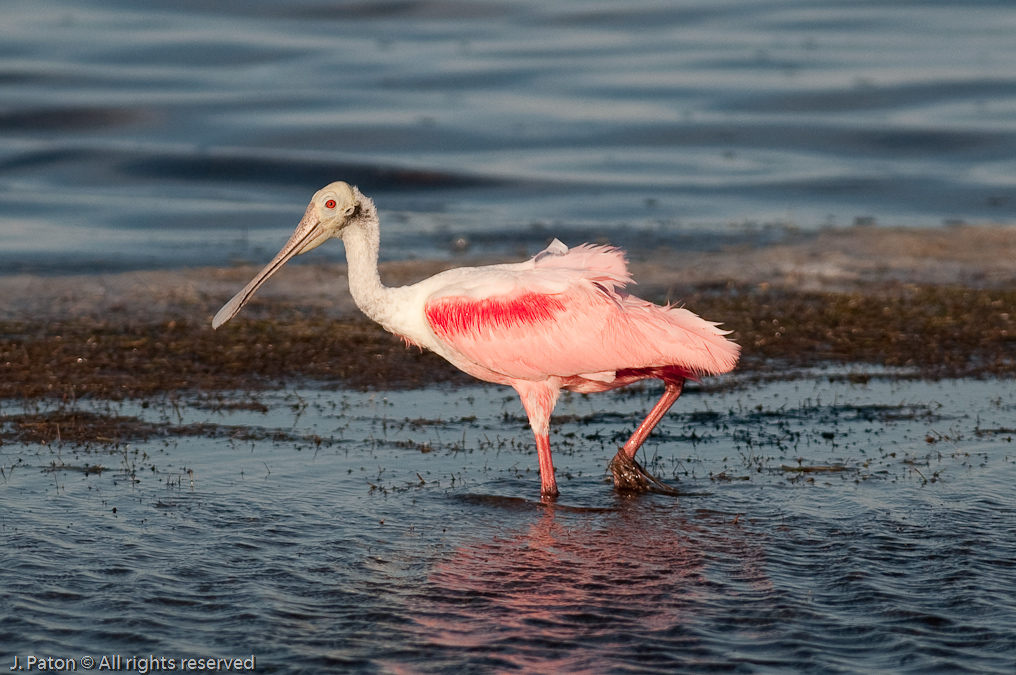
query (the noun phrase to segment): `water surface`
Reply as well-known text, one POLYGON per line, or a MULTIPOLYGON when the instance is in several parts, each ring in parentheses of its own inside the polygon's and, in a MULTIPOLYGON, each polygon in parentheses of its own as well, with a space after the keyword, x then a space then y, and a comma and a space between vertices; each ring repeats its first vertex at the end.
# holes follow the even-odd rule
MULTIPOLYGON (((715 247, 765 224, 803 228, 861 223, 934 227, 946 222, 1013 222, 1016 196, 1016 9, 1009 2, 918 0, 891 3, 766 0, 755 2, 485 2, 420 0, 370 3, 246 2, 142 4, 114 0, 7 2, 0 40, 0 271, 54 272, 228 264, 231 260, 266 260, 295 223, 313 191, 332 180, 347 179, 378 200, 384 222, 386 257, 446 257, 463 250, 508 255, 532 253, 556 235, 569 244, 600 238, 625 246, 715 247)), ((342 247, 328 247, 315 256, 340 257, 342 247)))
POLYGON ((604 477, 606 462, 655 397, 655 392, 568 398, 559 406, 552 437, 563 496, 553 506, 540 503, 532 440, 515 397, 498 388, 370 394, 298 390, 260 398, 265 411, 215 411, 211 401, 176 407, 124 405, 111 412, 166 424, 166 433, 105 446, 4 444, 0 541, 0 640, 8 655, 255 656, 265 672, 494 672, 1011 673, 1016 660, 1016 516, 1011 489, 1016 476, 1011 395, 999 396, 994 381, 832 383, 818 378, 712 393, 692 388, 646 446, 645 462, 681 490, 683 496, 618 496, 604 477))

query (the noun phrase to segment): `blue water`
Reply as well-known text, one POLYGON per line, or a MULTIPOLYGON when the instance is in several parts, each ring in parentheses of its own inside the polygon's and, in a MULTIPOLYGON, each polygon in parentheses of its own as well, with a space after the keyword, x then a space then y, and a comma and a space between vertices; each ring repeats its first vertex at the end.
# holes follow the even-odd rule
POLYGON ((1016 458, 1011 425, 1016 400, 990 381, 832 383, 816 374, 813 380, 756 384, 719 393, 690 388, 647 445, 644 460, 683 495, 619 497, 604 474, 609 457, 655 399, 655 392, 564 397, 556 412, 551 436, 562 494, 555 506, 541 505, 533 442, 515 393, 494 386, 381 394, 297 390, 261 396, 264 412, 218 411, 205 404, 142 407, 135 403, 95 409, 169 425, 167 433, 106 444, 4 444, 0 457, 0 668, 10 668, 15 655, 45 657, 257 658, 258 671, 286 673, 998 673, 1010 675, 1016 667, 1016 458), (182 434, 169 426, 203 423, 202 432, 182 434))
MULTIPOLYGON (((625 246, 716 246, 767 225, 805 229, 866 223, 938 228, 943 222, 1014 222, 1016 213, 1016 5, 997 1, 824 2, 787 0, 671 2, 396 0, 377 2, 166 2, 9 0, 0 23, 0 273, 88 271, 261 262, 278 248, 317 187, 339 178, 358 185, 382 207, 386 258, 446 257, 461 249, 499 254, 536 250, 552 235, 572 243, 603 238, 625 246)), ((315 259, 342 257, 341 247, 326 247, 315 259)))

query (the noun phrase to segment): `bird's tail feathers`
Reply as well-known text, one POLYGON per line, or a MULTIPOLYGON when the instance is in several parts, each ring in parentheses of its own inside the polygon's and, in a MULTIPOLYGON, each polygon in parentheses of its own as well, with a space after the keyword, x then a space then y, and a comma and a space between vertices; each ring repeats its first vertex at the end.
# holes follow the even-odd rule
POLYGON ((676 364, 697 375, 716 375, 732 371, 739 360, 740 346, 725 337, 730 331, 720 329, 716 323, 707 321, 686 309, 674 307, 666 308, 646 303, 642 307, 643 311, 630 315, 641 325, 634 329, 632 339, 637 335, 648 342, 644 346, 658 355, 662 364, 676 364))
POLYGON ((625 256, 621 250, 611 246, 585 244, 569 249, 556 238, 549 247, 536 256, 533 261, 537 269, 559 269, 582 272, 584 276, 592 281, 608 282, 619 287, 634 283, 628 271, 625 256))

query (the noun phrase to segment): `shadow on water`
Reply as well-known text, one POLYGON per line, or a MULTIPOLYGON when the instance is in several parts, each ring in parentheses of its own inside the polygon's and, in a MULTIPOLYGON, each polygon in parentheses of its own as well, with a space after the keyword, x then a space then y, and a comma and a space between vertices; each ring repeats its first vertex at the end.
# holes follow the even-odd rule
POLYGON ((508 181, 432 170, 418 170, 331 161, 293 160, 277 157, 258 157, 218 152, 207 156, 133 158, 121 165, 121 170, 126 174, 158 180, 200 180, 204 182, 265 183, 303 188, 307 186, 326 185, 337 176, 355 176, 359 187, 366 192, 398 189, 405 190, 489 187, 508 184, 508 181))
POLYGON ((464 493, 451 496, 450 498, 465 504, 489 507, 515 512, 536 511, 542 509, 579 513, 606 513, 613 512, 617 508, 605 507, 593 507, 562 504, 555 501, 536 501, 525 498, 491 494, 464 493))
MULTIPOLYGON (((493 178, 474 177, 435 170, 418 170, 318 159, 298 159, 275 155, 262 155, 236 150, 219 149, 214 151, 182 154, 155 148, 129 152, 111 148, 70 148, 32 151, 17 155, 0 163, 0 171, 58 171, 62 166, 91 167, 79 180, 89 182, 100 176, 106 179, 117 176, 127 180, 144 180, 160 182, 191 181, 198 180, 205 184, 232 183, 251 185, 264 184, 302 188, 326 184, 338 176, 356 176, 359 186, 366 191, 490 187, 510 184, 493 178)), ((126 113, 93 111, 89 114, 72 111, 68 115, 81 125, 98 124, 119 125, 130 119, 126 113)), ((45 124, 49 116, 32 113, 31 120, 45 124)), ((53 125, 65 125, 65 115, 54 114, 53 125)))

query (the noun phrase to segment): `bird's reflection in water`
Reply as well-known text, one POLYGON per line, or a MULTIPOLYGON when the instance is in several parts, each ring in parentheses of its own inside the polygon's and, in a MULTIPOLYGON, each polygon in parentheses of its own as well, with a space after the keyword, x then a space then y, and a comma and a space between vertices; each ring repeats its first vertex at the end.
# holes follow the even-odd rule
MULTIPOLYGON (((431 572, 426 589, 413 613, 421 639, 433 649, 478 655, 491 667, 546 672, 605 672, 607 663, 621 664, 637 657, 646 643, 667 644, 685 653, 700 651, 702 612, 716 611, 714 599, 742 595, 764 596, 771 590, 757 538, 728 515, 702 512, 691 516, 673 500, 665 503, 619 497, 615 509, 572 509, 544 506, 524 532, 505 532, 461 547, 431 572)), ((501 500, 507 507, 504 520, 514 522, 524 500, 501 500)))

